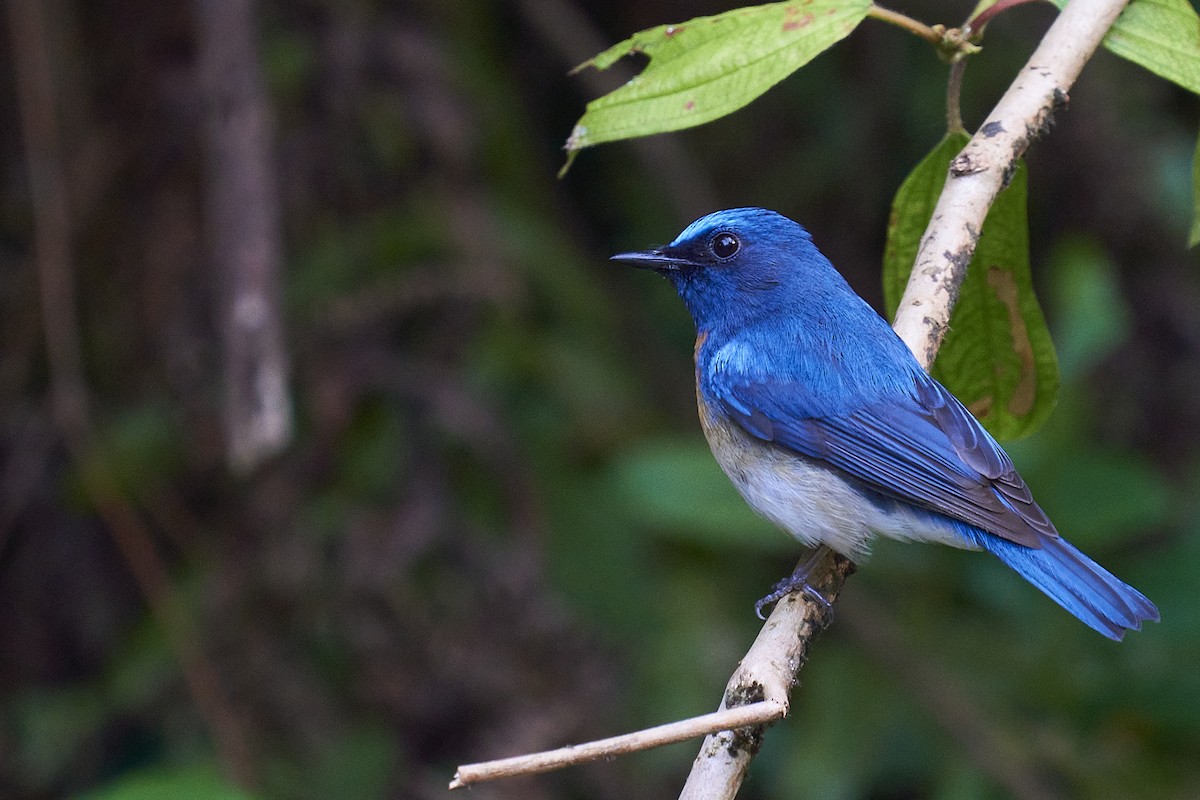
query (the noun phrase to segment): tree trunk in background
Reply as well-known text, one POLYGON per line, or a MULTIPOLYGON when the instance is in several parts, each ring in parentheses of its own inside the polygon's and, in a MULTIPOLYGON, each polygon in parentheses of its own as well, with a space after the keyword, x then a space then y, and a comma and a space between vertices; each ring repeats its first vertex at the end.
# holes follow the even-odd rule
POLYGON ((227 458, 233 470, 246 473, 286 445, 291 435, 292 417, 287 385, 289 369, 280 303, 280 212, 273 146, 274 130, 255 45, 253 0, 195 0, 201 80, 205 103, 207 172, 206 199, 211 250, 219 282, 219 322, 223 345, 224 407, 227 458))

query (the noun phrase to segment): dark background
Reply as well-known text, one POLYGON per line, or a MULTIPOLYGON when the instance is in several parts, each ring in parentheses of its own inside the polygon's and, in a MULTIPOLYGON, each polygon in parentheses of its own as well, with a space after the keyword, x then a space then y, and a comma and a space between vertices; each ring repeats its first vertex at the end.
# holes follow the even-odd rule
MULTIPOLYGON (((200 63, 207 41, 192 4, 7 0, 0 38, 0 798, 229 797, 228 780, 263 798, 441 798, 457 764, 580 741, 709 711, 758 628, 751 605, 801 554, 794 544, 747 511, 711 461, 695 420, 689 319, 666 282, 607 262, 609 253, 667 242, 691 219, 719 207, 762 204, 801 220, 860 292, 879 307, 879 267, 891 194, 944 131, 944 66, 922 41, 874 20, 744 110, 698 130, 586 151, 561 182, 562 143, 588 100, 624 78, 566 70, 635 30, 730 8, 710 1, 259 2, 251 18, 271 142, 282 314, 295 431, 283 450, 249 470, 231 470, 226 454, 221 299, 225 286, 209 204, 217 177, 200 63), (65 226, 47 228, 30 179, 47 161, 61 174, 65 226), (16 76, 53 91, 49 131, 29 160, 30 100, 16 76), (51 341, 75 343, 81 368, 73 384, 61 361, 45 356, 51 341), (31 7, 43 23, 38 36, 19 26, 31 7), (64 248, 48 274, 37 256, 64 248)), ((1196 98, 1104 52, 1097 55, 1029 159, 1032 262, 1065 378, 1059 406, 1046 428, 1010 451, 1063 534, 1157 602, 1164 621, 1118 645, 1098 637, 987 556, 885 542, 852 580, 797 689, 791 718, 770 730, 744 798, 1200 797, 1200 505, 1200 283, 1187 239, 1196 98)), ((691 742, 613 762, 469 790, 474 798, 674 797, 697 747, 691 742)), ((1048 4, 1003 13, 966 71, 964 119, 977 126, 1055 15, 1048 4)), ((959 23, 971 5, 909 1, 901 9, 928 22, 959 23)))

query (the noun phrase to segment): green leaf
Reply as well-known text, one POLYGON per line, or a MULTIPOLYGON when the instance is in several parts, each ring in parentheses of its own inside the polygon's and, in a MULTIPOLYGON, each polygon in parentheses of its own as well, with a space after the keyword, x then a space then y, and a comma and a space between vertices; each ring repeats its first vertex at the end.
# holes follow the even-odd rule
MULTIPOLYGON (((1189 0, 1133 0, 1123 10, 1104 39, 1104 45, 1113 53, 1137 64, 1195 93, 1200 94, 1200 18, 1189 0)), ((1067 0, 1051 0, 1060 10, 1065 7, 1067 0)))
POLYGON ((1191 229, 1189 234, 1188 247, 1194 247, 1200 243, 1200 137, 1198 137, 1196 150, 1193 157, 1192 172, 1192 201, 1193 217, 1191 229))
POLYGON ((675 25, 664 25, 641 32, 601 53, 581 66, 605 70, 624 56, 636 52, 651 58, 643 72, 616 90, 591 102, 567 141, 566 149, 572 153, 590 145, 692 127, 722 117, 744 106, 848 34, 862 21, 871 5, 870 0, 799 0, 737 9, 675 25))
MULTIPOLYGON (((1020 163, 1009 186, 998 195, 984 224, 977 248, 950 318, 950 326, 931 373, 950 389, 997 439, 1013 439, 1034 432, 1054 407, 1059 381, 1057 361, 1048 330, 1033 291, 1029 259, 1025 169, 1020 163)), ((884 293, 889 315, 893 316, 903 293, 923 234, 945 181, 949 164, 970 138, 964 132, 950 133, 913 171, 900 188, 893 203, 884 262, 884 293)))

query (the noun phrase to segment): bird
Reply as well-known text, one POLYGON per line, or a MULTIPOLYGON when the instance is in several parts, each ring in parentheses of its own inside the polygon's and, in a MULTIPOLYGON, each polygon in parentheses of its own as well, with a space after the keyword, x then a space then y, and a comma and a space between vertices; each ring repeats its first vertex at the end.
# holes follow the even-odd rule
MULTIPOLYGON (((814 243, 808 230, 787 217, 764 208, 737 208, 713 212, 692 222, 667 246, 611 256, 614 261, 655 271, 670 280, 695 322, 696 393, 701 426, 717 462, 751 508, 807 546, 830 549, 860 564, 877 535, 905 541, 930 542, 990 553, 1092 629, 1115 641, 1161 615, 1155 605, 1061 537, 1002 448, 957 398, 923 368, 885 320, 855 292, 814 243)), ((758 613, 793 590, 807 590, 804 565, 755 606, 758 613)))

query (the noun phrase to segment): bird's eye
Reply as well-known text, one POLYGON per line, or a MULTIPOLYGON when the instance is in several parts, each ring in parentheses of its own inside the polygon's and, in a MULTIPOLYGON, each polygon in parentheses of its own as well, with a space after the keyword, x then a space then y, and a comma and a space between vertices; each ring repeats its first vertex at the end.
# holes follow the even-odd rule
POLYGON ((731 258, 740 250, 741 243, 738 237, 728 232, 724 232, 716 235, 712 238, 709 244, 709 248, 714 255, 718 258, 724 260, 731 258))

